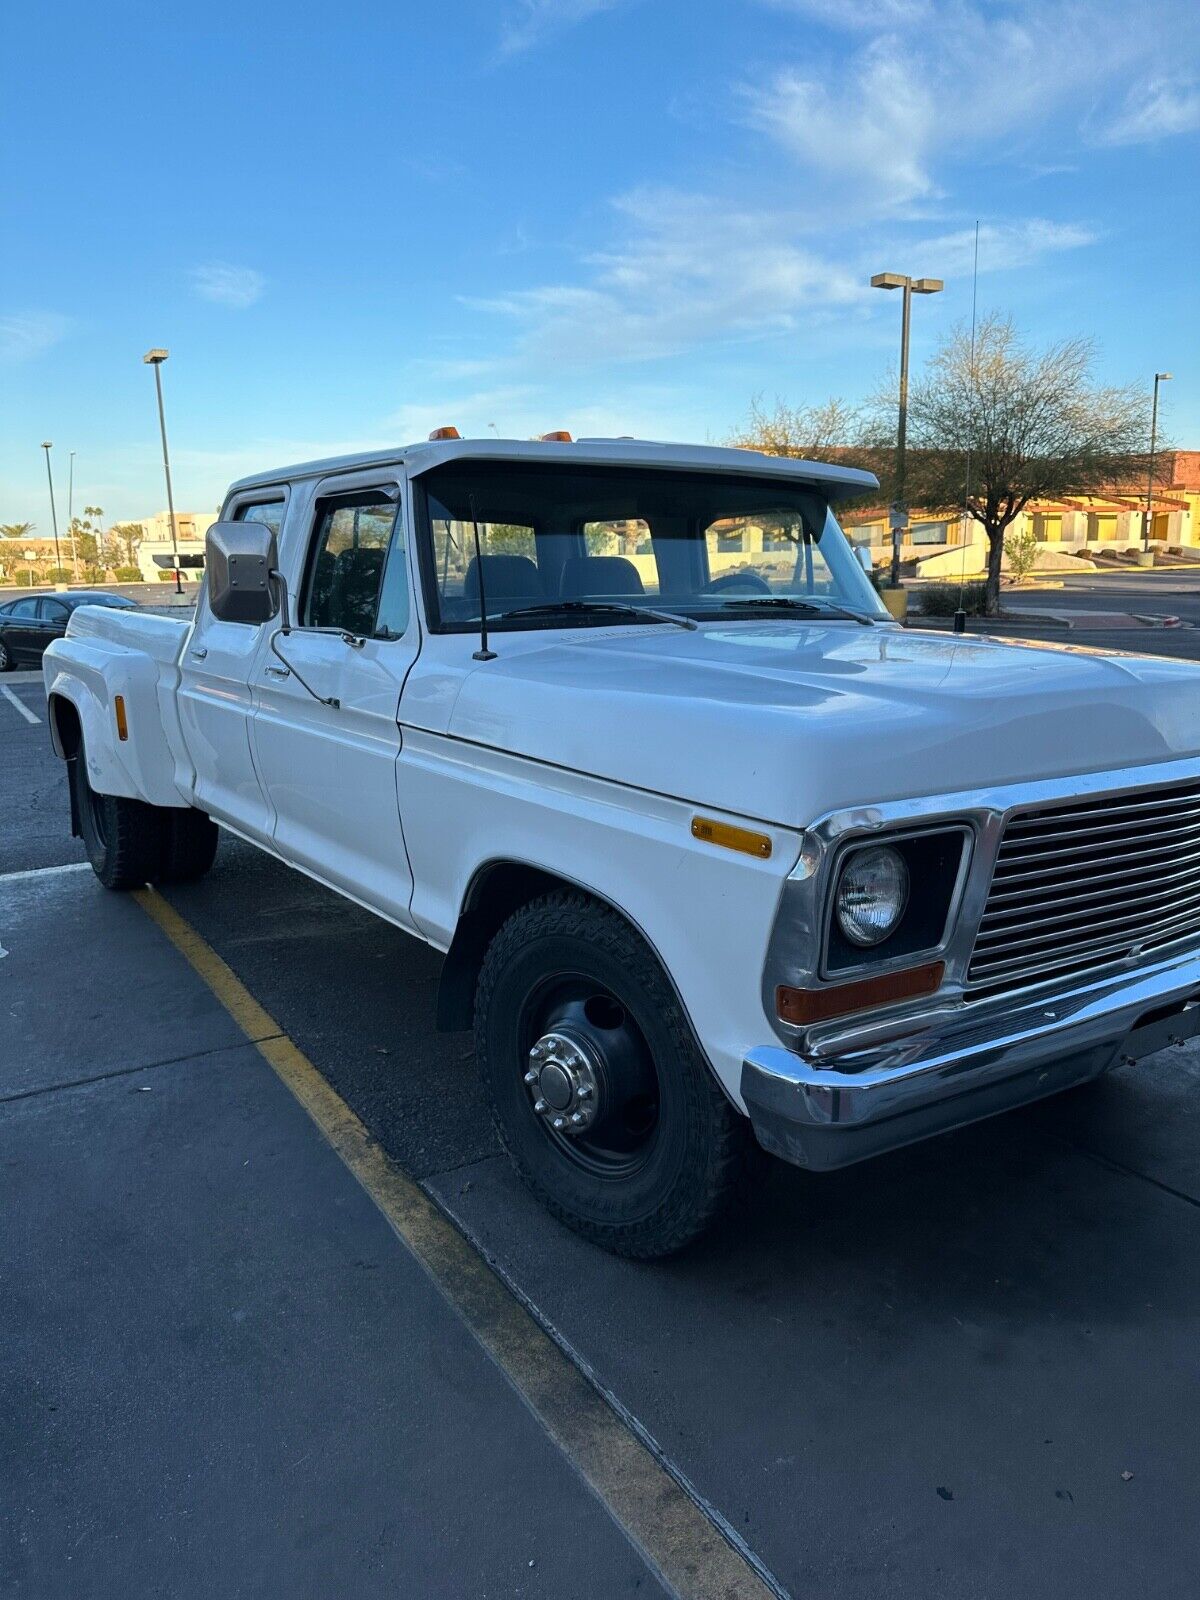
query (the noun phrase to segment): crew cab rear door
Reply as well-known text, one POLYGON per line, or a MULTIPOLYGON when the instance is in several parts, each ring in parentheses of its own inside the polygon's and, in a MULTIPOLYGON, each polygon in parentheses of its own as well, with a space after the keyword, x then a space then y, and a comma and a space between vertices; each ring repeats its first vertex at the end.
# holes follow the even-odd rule
POLYGON ((398 715, 401 692, 420 645, 413 604, 401 476, 393 468, 326 479, 292 511, 306 531, 289 522, 291 536, 280 563, 286 568, 295 630, 260 652, 253 669, 255 762, 274 815, 274 843, 280 854, 401 923, 409 924, 412 884, 399 813, 396 772, 401 740, 398 715))

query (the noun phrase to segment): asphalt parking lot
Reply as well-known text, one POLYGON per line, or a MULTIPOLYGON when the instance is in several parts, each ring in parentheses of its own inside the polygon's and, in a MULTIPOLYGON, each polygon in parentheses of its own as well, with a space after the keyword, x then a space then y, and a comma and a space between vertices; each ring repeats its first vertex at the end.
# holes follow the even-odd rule
POLYGON ((473 1077, 470 1037, 432 1031, 437 957, 381 922, 227 836, 207 880, 172 892, 157 922, 142 902, 100 890, 67 832, 65 783, 49 748, 36 678, 12 674, 0 699, 0 1109, 6 1362, 0 1367, 0 1591, 17 1595, 471 1595, 780 1594, 799 1597, 1194 1596, 1199 1568, 1200 1047, 1176 1047, 1084 1091, 863 1166, 820 1178, 773 1164, 746 1209, 685 1255, 655 1266, 620 1262, 583 1245, 528 1200, 498 1153, 473 1077), (464 1297, 376 1206, 264 1053, 279 1038, 303 1055, 417 1197, 433 1200, 483 1276, 464 1297), (532 1345, 546 1333, 578 1386, 560 1391, 610 1420, 576 1428, 486 1336, 479 1282, 509 1286, 532 1345), (269 1016, 258 1048, 165 929, 173 912, 269 1016), (588 1443, 598 1427, 635 1441, 645 1472, 618 1480, 588 1443), (680 1538, 654 1541, 684 1495, 680 1538))

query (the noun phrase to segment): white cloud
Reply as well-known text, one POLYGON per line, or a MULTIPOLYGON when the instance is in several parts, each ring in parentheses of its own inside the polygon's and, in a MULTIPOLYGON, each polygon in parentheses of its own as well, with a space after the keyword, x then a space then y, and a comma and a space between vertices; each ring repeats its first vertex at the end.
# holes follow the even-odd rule
MULTIPOLYGON (((1097 230, 1083 225, 1034 218, 996 224, 982 224, 979 231, 979 265, 981 273, 1011 270, 1031 265, 1049 255, 1095 244, 1102 236, 1097 230)), ((974 267, 975 229, 971 227, 929 238, 913 240, 904 247, 916 263, 930 263, 929 269, 947 277, 968 278, 974 267)))
POLYGON ((256 303, 264 292, 266 281, 262 274, 251 268, 216 262, 197 266, 191 272, 192 285, 196 293, 204 299, 235 309, 244 309, 256 303))
POLYGON ((502 55, 513 55, 534 47, 550 34, 584 21, 595 15, 612 9, 624 0, 516 0, 502 23, 500 47, 502 55))
POLYGON ((800 311, 845 306, 861 296, 859 277, 795 242, 790 220, 776 211, 743 209, 713 198, 666 189, 642 189, 615 202, 624 237, 582 260, 582 281, 544 284, 473 302, 478 308, 507 315, 522 327, 525 355, 541 361, 621 362, 659 359, 709 341, 744 342, 789 328, 800 311))
POLYGON ((778 65, 743 90, 749 120, 791 154, 812 179, 883 215, 901 213, 937 194, 946 184, 948 170, 964 158, 1005 156, 1016 150, 1061 164, 1063 139, 1074 141, 1081 130, 1093 143, 1128 143, 1183 132, 1200 125, 1200 95, 1195 64, 1200 60, 1200 11, 1191 0, 1156 0, 1154 23, 1121 0, 1013 0, 1002 8, 976 0, 760 0, 821 27, 796 40, 800 66, 778 65), (1129 83, 1140 84, 1108 123, 1097 109, 1123 96, 1129 83), (1179 75, 1162 75, 1160 61, 1168 38, 1179 75), (844 35, 840 48, 832 48, 830 32, 844 35))
POLYGON ((69 319, 61 314, 49 312, 32 312, 0 316, 0 361, 14 363, 35 357, 59 342, 66 334, 70 325, 69 319))
POLYGON ((1127 96, 1120 112, 1109 122, 1098 116, 1093 118, 1093 137, 1097 143, 1109 145, 1136 144, 1193 131, 1200 128, 1200 82, 1194 77, 1157 77, 1134 87, 1127 96))
POLYGON ((848 104, 845 90, 832 86, 828 80, 783 68, 765 88, 746 89, 751 124, 767 132, 804 166, 836 179, 846 179, 873 193, 891 209, 928 196, 934 187, 927 163, 937 124, 937 101, 917 69, 896 50, 870 46, 861 59, 854 101, 848 104))

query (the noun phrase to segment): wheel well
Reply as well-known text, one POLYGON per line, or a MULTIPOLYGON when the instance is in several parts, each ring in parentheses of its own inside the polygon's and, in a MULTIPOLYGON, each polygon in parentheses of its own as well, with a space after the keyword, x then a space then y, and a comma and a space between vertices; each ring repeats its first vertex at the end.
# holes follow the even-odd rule
POLYGON ((478 870, 467 891, 453 939, 446 954, 440 977, 436 1018, 439 1030, 454 1031, 471 1027, 476 983, 486 950, 498 929, 518 907, 554 889, 579 887, 555 875, 521 862, 494 862, 478 870))
POLYGON ((52 695, 48 706, 53 742, 57 752, 64 760, 73 760, 78 756, 82 743, 82 728, 78 711, 71 701, 61 695, 52 695))
MULTIPOLYGON (((480 868, 468 888, 454 937, 446 954, 440 978, 436 1016, 439 1031, 464 1030, 472 1025, 476 983, 487 948, 503 923, 517 908, 554 890, 584 893, 629 921, 622 909, 579 883, 549 871, 519 862, 497 861, 480 868)), ((630 921, 633 931, 643 938, 641 931, 630 921)))

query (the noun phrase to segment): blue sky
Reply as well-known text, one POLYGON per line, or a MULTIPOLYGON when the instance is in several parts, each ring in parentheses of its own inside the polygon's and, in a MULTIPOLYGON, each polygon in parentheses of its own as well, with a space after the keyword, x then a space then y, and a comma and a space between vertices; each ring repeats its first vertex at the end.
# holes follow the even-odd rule
POLYGON ((63 500, 68 450, 76 450, 76 505, 100 503, 110 518, 136 517, 164 504, 148 346, 171 348, 164 372, 178 507, 214 508, 231 477, 303 457, 420 438, 438 423, 520 437, 551 428, 719 441, 743 418, 754 395, 798 403, 868 394, 895 356, 899 300, 866 287, 873 270, 944 276, 947 293, 915 304, 914 360, 969 309, 972 226, 981 219, 980 308, 1009 310, 1034 340, 1094 334, 1104 380, 1145 382, 1166 367, 1165 424, 1178 443, 1200 446, 1200 207, 1200 8, 1183 0, 1010 0, 448 0, 369 4, 50 4, 14 8, 5 22, 0 199, 0 521, 31 520, 50 531, 41 440, 52 439, 63 500))

